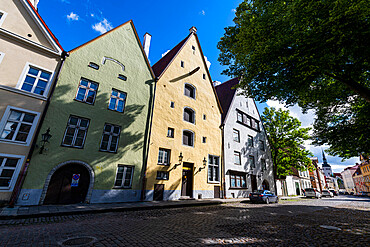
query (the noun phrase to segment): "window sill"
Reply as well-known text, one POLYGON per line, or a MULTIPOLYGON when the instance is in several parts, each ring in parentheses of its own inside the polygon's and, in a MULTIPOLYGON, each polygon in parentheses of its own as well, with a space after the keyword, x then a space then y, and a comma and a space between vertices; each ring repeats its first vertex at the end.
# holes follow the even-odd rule
POLYGON ((113 154, 117 154, 117 151, 113 151, 103 150, 99 149, 99 152, 109 153, 113 154))
POLYGON ((61 145, 62 147, 73 148, 79 149, 83 149, 83 146, 81 147, 70 146, 62 144, 61 145))
POLYGON ((220 184, 220 181, 207 181, 207 183, 212 184, 220 184))
POLYGON ((45 96, 40 95, 32 93, 16 88, 8 87, 9 86, 0 85, 0 89, 6 90, 11 92, 19 94, 30 97, 45 101, 47 100, 47 97, 45 96))
POLYGON ((85 104, 94 106, 95 100, 95 98, 93 103, 89 103, 85 101, 79 100, 75 98, 73 100, 80 103, 85 103, 85 104))
POLYGON ((4 139, 0 139, 0 143, 12 144, 24 146, 29 146, 29 143, 27 142, 23 142, 15 141, 4 139))

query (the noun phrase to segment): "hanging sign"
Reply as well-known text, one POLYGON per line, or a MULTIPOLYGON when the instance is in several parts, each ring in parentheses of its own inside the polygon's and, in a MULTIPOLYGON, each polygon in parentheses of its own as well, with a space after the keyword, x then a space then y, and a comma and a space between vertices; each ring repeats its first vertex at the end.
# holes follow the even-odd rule
POLYGON ((80 178, 80 174, 73 174, 72 178, 71 187, 78 187, 79 180, 80 178))

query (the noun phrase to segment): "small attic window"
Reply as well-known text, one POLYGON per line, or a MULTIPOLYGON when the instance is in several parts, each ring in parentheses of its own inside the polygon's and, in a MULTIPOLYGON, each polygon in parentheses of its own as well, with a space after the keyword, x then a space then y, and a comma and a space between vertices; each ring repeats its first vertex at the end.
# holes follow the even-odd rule
POLYGON ((194 55, 195 53, 195 46, 192 46, 192 49, 194 55))
POLYGON ((99 65, 95 63, 91 62, 90 62, 88 66, 89 67, 94 68, 92 69, 98 70, 99 69, 99 65))
POLYGON ((121 74, 120 75, 119 73, 118 78, 124 81, 127 81, 127 77, 121 74))
POLYGON ((181 67, 185 68, 184 67, 184 61, 181 61, 181 67))
POLYGON ((205 81, 206 77, 206 74, 203 73, 203 78, 205 81))

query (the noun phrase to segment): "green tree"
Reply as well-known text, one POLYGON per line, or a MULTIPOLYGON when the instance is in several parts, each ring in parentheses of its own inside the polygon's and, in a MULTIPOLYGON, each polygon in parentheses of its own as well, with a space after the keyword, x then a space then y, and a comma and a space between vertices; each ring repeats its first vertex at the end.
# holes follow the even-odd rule
POLYGON ((230 76, 242 76, 240 87, 244 88, 247 96, 252 96, 258 101, 264 102, 269 99, 278 100, 289 105, 298 104, 303 110, 314 109, 317 113, 317 119, 314 126, 315 144, 327 143, 331 145, 329 153, 347 158, 369 152, 369 145, 344 145, 349 139, 356 140, 361 137, 363 141, 370 135, 369 127, 363 128, 358 123, 369 117, 370 105, 370 69, 369 65, 370 51, 370 26, 369 21, 370 15, 369 0, 275 0, 271 1, 253 0, 246 0, 241 3, 237 9, 234 21, 235 25, 225 28, 225 33, 218 45, 221 52, 219 58, 220 63, 229 67, 223 72, 230 76), (343 137, 339 143, 336 142, 336 136, 339 132, 343 137), (346 111, 335 112, 331 110, 345 107, 346 111), (350 119, 350 123, 344 126, 342 122, 350 119))
POLYGON ((311 168, 311 161, 309 157, 312 153, 304 149, 303 145, 304 141, 309 139, 310 137, 308 133, 311 128, 301 128, 301 122, 297 119, 290 116, 289 111, 285 111, 281 109, 277 110, 274 108, 268 108, 266 107, 261 117, 271 146, 272 157, 274 164, 274 175, 278 178, 291 174, 292 168, 296 168, 297 170, 302 171, 311 168))

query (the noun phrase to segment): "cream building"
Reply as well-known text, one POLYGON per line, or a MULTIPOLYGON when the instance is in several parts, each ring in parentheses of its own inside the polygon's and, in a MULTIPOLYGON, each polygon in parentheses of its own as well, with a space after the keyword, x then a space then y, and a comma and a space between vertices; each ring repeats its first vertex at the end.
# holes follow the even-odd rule
POLYGON ((158 79, 156 87, 153 117, 149 148, 149 153, 146 172, 146 195, 145 200, 170 200, 182 198, 212 198, 221 196, 221 131, 220 127, 222 110, 217 98, 202 50, 194 27, 191 27, 189 35, 164 56, 152 67, 155 74, 158 79))
POLYGON ((27 158, 32 146, 33 139, 37 131, 39 123, 51 92, 61 63, 63 50, 55 37, 48 28, 37 11, 38 0, 0 0, 0 201, 9 201, 13 192, 16 193, 23 177, 18 174, 25 174, 27 167, 27 158))

